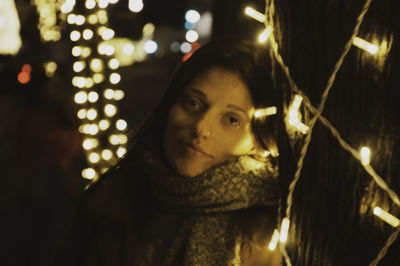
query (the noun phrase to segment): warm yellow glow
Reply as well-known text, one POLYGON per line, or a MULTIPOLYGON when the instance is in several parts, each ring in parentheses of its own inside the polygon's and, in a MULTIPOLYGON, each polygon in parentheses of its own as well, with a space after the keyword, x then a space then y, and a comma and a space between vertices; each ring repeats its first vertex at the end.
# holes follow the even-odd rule
POLYGON ((93 91, 91 91, 90 93, 89 91, 88 97, 88 101, 92 103, 96 102, 98 100, 99 96, 97 92, 93 91))
POLYGON ((83 119, 86 118, 87 111, 84 109, 80 109, 77 114, 77 115, 79 119, 83 119))
POLYGON ((79 88, 81 88, 85 87, 86 83, 86 79, 84 78, 79 76, 75 76, 74 78, 73 76, 72 83, 73 85, 79 88))
POLYGON ((92 78, 86 78, 85 81, 86 81, 85 86, 85 88, 91 88, 94 84, 94 82, 92 78))
POLYGON ((103 69, 103 61, 98 58, 93 58, 95 59, 92 59, 90 63, 90 68, 93 70, 91 71, 97 72, 101 72, 103 69))
POLYGON ((119 137, 119 144, 126 144, 128 140, 127 136, 125 134, 121 134, 117 137, 119 137))
POLYGON ((152 23, 146 23, 143 28, 142 31, 144 36, 152 36, 154 32, 155 28, 155 25, 152 23))
POLYGON ((85 17, 82 15, 78 15, 76 18, 76 22, 74 22, 78 25, 83 25, 85 22, 85 17))
POLYGON ((80 72, 84 69, 86 65, 85 61, 76 61, 73 65, 73 70, 76 72, 80 72))
POLYGON ((185 35, 186 40, 189 42, 194 42, 198 40, 199 36, 197 32, 198 31, 192 30, 188 30, 185 35))
POLYGON ((125 94, 124 93, 122 90, 115 90, 114 96, 114 100, 119 100, 123 99, 125 94))
POLYGON ((113 134, 109 136, 109 140, 110 144, 114 145, 118 145, 120 143, 120 139, 118 135, 113 134))
POLYGON ((120 119, 116 121, 116 128, 121 131, 125 130, 127 127, 127 122, 125 120, 121 119, 120 119))
POLYGON ((85 168, 87 169, 83 169, 82 174, 82 176, 83 178, 91 180, 95 178, 97 174, 95 170, 92 168, 85 168))
POLYGON ((272 153, 269 151, 264 151, 262 155, 263 157, 267 157, 272 153))
POLYGON ((115 49, 112 45, 104 44, 106 43, 102 43, 98 45, 98 52, 99 54, 110 55, 114 54, 115 50, 115 49))
POLYGON ((136 13, 140 12, 143 8, 144 7, 143 0, 129 0, 129 3, 128 7, 130 11, 131 9, 131 11, 136 13))
POLYGON ((104 97, 107 99, 112 99, 114 96, 114 90, 110 89, 106 89, 105 91, 104 89, 104 97))
POLYGON ((113 155, 112 151, 108 149, 104 149, 102 152, 102 158, 105 160, 109 160, 111 159, 113 155))
POLYGON ((123 53, 127 55, 131 55, 134 52, 135 48, 133 44, 131 43, 126 43, 123 47, 123 53))
POLYGON ((94 148, 98 146, 98 140, 93 138, 88 138, 83 141, 82 145, 85 150, 89 150, 94 148))
POLYGON ((370 163, 370 159, 371 153, 369 148, 365 146, 360 149, 361 163, 364 165, 368 165, 370 163))
POLYGON ((90 56, 91 52, 91 48, 89 47, 84 47, 82 48, 82 52, 81 56, 86 58, 86 57, 90 56))
POLYGON ((67 0, 62 4, 60 9, 62 13, 66 14, 70 13, 73 9, 75 5, 75 0, 67 0))
POLYGON ((100 121, 99 124, 99 128, 104 131, 105 130, 109 128, 110 124, 109 120, 105 119, 104 119, 100 121))
POLYGON ((108 0, 98 0, 99 2, 99 7, 102 8, 106 8, 108 6, 109 2, 108 0))
POLYGON ((94 0, 86 0, 85 5, 87 9, 93 9, 95 7, 96 3, 94 0))
POLYGON ((114 37, 115 33, 112 29, 105 29, 101 31, 101 36, 103 40, 108 40, 114 37))
POLYGON ((87 95, 85 91, 81 91, 77 93, 76 93, 74 97, 74 101, 78 104, 82 104, 86 102, 87 100, 87 95))
POLYGON ((377 46, 362 39, 358 37, 355 37, 353 40, 353 45, 366 51, 370 53, 371 54, 376 54, 376 53, 378 50, 378 46, 377 46))
POLYGON ((70 38, 72 41, 76 41, 79 40, 81 35, 79 31, 73 30, 70 34, 70 38))
POLYGON ((104 111, 106 115, 110 117, 115 115, 117 111, 117 109, 114 105, 110 104, 106 104, 104 108, 104 111))
POLYGON ((83 129, 83 132, 86 134, 92 135, 96 135, 99 131, 99 129, 97 125, 95 124, 86 124, 83 129))
POLYGON ((290 225, 290 221, 286 216, 282 221, 280 233, 280 242, 286 242, 287 240, 289 227, 290 225))
POLYGON ((90 40, 93 36, 93 31, 89 29, 85 29, 83 32, 83 38, 86 40, 90 40))
POLYGON ((254 113, 254 117, 256 118, 259 118, 267 116, 276 114, 277 112, 277 108, 274 106, 270 107, 264 108, 261 109, 257 109, 254 113))
POLYGON ((95 163, 99 162, 100 158, 99 154, 95 152, 93 152, 89 154, 88 158, 91 163, 95 163))
POLYGON ((114 70, 118 68, 120 63, 119 64, 119 60, 115 58, 111 59, 108 63, 108 66, 112 69, 114 70))
POLYGON ((301 103, 303 98, 299 95, 295 95, 295 98, 290 108, 289 113, 289 124, 296 128, 296 129, 304 134, 308 131, 309 127, 304 124, 299 120, 300 114, 298 110, 299 110, 301 103))
POLYGON ((126 148, 122 147, 120 147, 116 150, 118 151, 116 152, 118 157, 121 158, 124 156, 127 151, 126 148))
POLYGON ((96 84, 103 82, 105 78, 104 74, 99 73, 95 73, 93 76, 93 79, 96 84))
POLYGON ((97 116, 97 111, 94 109, 92 108, 88 110, 87 113, 87 118, 90 120, 94 120, 97 116))
POLYGON ((108 21, 108 17, 107 12, 103 10, 99 10, 97 13, 98 19, 100 24, 106 24, 108 21))
POLYGON ((266 19, 264 14, 261 13, 250 7, 246 7, 245 10, 245 14, 262 23, 264 23, 266 19))
POLYGON ((275 229, 269 244, 268 246, 269 250, 274 251, 276 247, 279 240, 279 235, 280 235, 278 231, 278 230, 275 229))
POLYGON ((72 49, 72 55, 76 57, 80 56, 82 52, 82 48, 78 46, 74 46, 72 49))
POLYGON ((57 64, 53 61, 49 61, 44 63, 44 67, 46 76, 51 77, 52 77, 57 69, 57 64))
POLYGON ((396 227, 400 225, 400 220, 394 216, 380 208, 381 207, 375 207, 373 211, 373 213, 384 221, 391 225, 391 226, 396 227))
POLYGON ((240 160, 241 165, 248 171, 256 171, 260 169, 265 168, 265 163, 262 162, 258 160, 254 159, 250 157, 241 157, 240 160))
POLYGON ((95 14, 91 14, 90 16, 89 14, 88 20, 89 24, 96 24, 98 22, 98 18, 95 14))
POLYGON ((258 39, 259 43, 265 43, 272 32, 273 30, 274 29, 270 26, 269 26, 259 34, 258 39))
POLYGON ((67 17, 67 23, 70 24, 75 24, 76 22, 76 15, 71 13, 71 15, 70 13, 67 17))
POLYGON ((112 73, 109 78, 111 84, 116 84, 120 82, 121 78, 121 76, 117 73, 112 73))

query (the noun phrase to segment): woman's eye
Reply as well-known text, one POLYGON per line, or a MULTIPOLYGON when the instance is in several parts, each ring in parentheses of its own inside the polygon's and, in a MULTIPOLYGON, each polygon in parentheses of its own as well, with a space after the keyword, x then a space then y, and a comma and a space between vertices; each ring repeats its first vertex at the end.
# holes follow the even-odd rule
POLYGON ((184 100, 184 106, 187 110, 194 111, 199 111, 201 108, 201 104, 197 99, 189 97, 184 100))
POLYGON ((236 118, 235 116, 229 115, 228 114, 227 121, 230 127, 237 129, 238 128, 241 126, 241 122, 240 119, 236 118))

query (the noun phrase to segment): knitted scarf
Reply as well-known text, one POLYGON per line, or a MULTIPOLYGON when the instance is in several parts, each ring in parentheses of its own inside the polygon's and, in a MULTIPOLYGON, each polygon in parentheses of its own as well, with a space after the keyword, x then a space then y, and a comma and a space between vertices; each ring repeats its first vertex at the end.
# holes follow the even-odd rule
POLYGON ((246 208, 256 205, 272 206, 278 204, 279 196, 277 173, 269 164, 258 162, 248 156, 240 156, 214 166, 195 177, 189 177, 176 174, 168 165, 160 154, 156 152, 150 152, 145 156, 148 163, 147 171, 151 181, 153 196, 160 210, 167 213, 183 214, 185 218, 167 251, 163 251, 162 265, 240 265, 240 236, 232 235, 229 212, 246 208))

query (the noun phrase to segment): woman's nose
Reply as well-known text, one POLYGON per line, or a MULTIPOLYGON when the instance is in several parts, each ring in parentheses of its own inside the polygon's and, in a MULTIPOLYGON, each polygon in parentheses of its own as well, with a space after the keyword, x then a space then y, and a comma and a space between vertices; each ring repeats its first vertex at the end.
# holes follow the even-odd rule
POLYGON ((205 139, 209 138, 211 134, 211 127, 213 119, 211 115, 212 114, 205 113, 195 121, 194 128, 194 132, 197 138, 198 137, 205 139))

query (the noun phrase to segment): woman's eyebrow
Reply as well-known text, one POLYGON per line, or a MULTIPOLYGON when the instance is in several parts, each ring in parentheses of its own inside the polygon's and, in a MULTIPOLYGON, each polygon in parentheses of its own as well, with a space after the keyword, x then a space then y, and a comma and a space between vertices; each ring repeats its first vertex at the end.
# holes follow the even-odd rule
POLYGON ((193 88, 188 88, 189 91, 193 93, 202 98, 207 99, 207 95, 201 91, 197 89, 193 88))
POLYGON ((247 112, 240 107, 235 105, 229 104, 227 106, 228 108, 232 108, 233 109, 241 112, 245 114, 246 118, 247 117, 249 116, 247 112))

